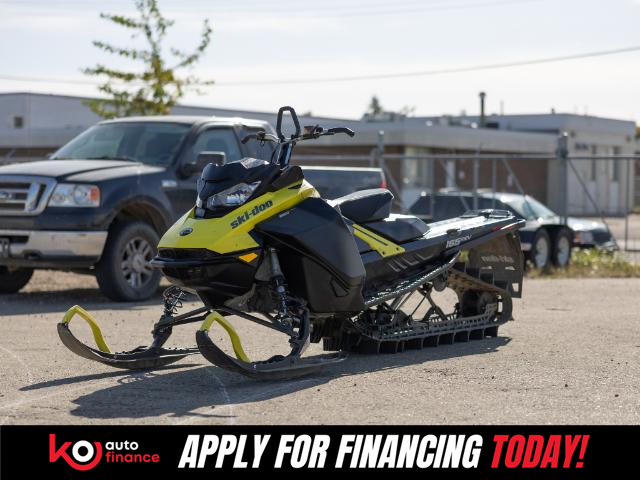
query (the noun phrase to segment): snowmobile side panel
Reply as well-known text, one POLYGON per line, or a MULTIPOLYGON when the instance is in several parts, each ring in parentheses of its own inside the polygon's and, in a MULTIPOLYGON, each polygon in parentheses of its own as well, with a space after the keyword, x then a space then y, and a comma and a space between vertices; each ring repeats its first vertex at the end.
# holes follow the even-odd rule
POLYGON ((362 287, 364 283, 365 271, 355 240, 340 213, 320 198, 309 198, 290 210, 259 224, 255 230, 275 242, 278 248, 283 271, 293 293, 309 300, 310 309, 315 312, 344 312, 359 311, 363 306, 362 287))

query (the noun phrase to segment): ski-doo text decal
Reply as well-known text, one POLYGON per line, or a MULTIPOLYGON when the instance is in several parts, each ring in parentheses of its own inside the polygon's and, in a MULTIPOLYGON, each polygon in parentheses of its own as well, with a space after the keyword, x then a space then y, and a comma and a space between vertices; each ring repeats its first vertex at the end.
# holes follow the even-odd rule
POLYGON ((252 209, 245 211, 242 215, 238 216, 235 220, 232 221, 230 225, 232 229, 235 229, 246 221, 262 212, 267 209, 273 206, 273 200, 269 200, 261 204, 257 205, 252 209))

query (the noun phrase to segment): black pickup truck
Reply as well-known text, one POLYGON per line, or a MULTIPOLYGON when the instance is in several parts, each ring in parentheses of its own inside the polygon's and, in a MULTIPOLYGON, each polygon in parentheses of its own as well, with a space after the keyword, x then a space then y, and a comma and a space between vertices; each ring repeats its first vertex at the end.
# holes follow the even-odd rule
POLYGON ((236 118, 160 116, 156 117, 132 117, 101 122, 85 131, 57 151, 47 160, 0 167, 0 293, 15 293, 27 284, 35 269, 53 269, 95 274, 101 290, 107 297, 119 301, 143 300, 154 294, 160 281, 160 272, 147 263, 154 255, 159 236, 182 214, 193 206, 196 195, 196 176, 207 163, 236 161, 245 156, 268 159, 272 152, 270 144, 261 146, 256 142, 240 143, 243 136, 262 130, 272 133, 272 127, 266 122, 236 118))

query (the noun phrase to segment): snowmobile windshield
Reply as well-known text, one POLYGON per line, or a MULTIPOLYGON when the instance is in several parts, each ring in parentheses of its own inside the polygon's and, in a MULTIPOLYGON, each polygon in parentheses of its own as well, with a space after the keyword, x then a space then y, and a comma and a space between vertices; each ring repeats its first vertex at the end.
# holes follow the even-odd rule
POLYGON ((279 172, 279 166, 260 159, 250 158, 245 158, 239 161, 231 162, 221 166, 210 164, 205 167, 197 183, 197 188, 196 215, 201 217, 219 214, 223 214, 247 201, 262 190, 261 186, 263 182, 267 182, 279 172))
POLYGON ((125 160, 152 165, 165 166, 170 165, 174 160, 177 153, 191 126, 186 124, 163 122, 132 122, 126 121, 101 124, 91 127, 58 150, 51 158, 55 160, 70 159, 95 160, 125 160))

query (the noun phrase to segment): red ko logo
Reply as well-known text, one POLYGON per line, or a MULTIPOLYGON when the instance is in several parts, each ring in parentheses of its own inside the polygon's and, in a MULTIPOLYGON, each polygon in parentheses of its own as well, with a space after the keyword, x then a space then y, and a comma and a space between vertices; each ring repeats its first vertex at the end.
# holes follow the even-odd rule
POLYGON ((78 441, 74 443, 70 442, 64 442, 60 448, 56 451, 55 446, 55 434, 50 434, 50 446, 49 451, 50 463, 56 462, 61 457, 73 468, 77 470, 84 471, 94 468, 99 462, 102 456, 102 445, 98 442, 93 442, 93 446, 90 442, 84 440, 78 441), (67 450, 73 444, 71 455, 73 459, 68 455, 67 450), (81 453, 82 448, 87 452, 81 453))

